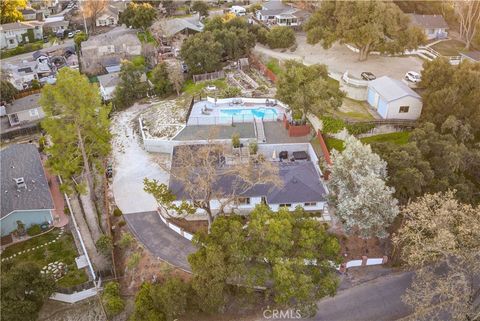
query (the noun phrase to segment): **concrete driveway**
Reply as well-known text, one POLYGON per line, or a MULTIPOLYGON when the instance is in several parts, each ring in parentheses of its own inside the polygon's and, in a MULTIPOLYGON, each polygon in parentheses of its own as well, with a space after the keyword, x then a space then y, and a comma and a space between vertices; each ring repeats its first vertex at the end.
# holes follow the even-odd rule
POLYGON ((141 241, 150 252, 156 257, 186 271, 191 272, 190 266, 187 260, 188 255, 195 252, 195 248, 190 241, 186 239, 167 227, 161 220, 157 212, 153 211, 149 212, 132 213, 123 215, 130 229, 137 239, 141 241))
POLYGON ((303 33, 297 33, 296 37, 297 43, 297 49, 293 52, 289 51, 281 52, 278 50, 273 50, 257 44, 255 51, 271 57, 284 60, 289 59, 297 59, 301 60, 306 64, 314 64, 318 63, 327 65, 330 72, 333 73, 342 74, 348 70, 350 74, 359 78, 362 71, 370 71, 378 77, 386 75, 396 79, 402 79, 407 71, 411 70, 418 72, 422 70, 423 60, 416 56, 394 57, 375 55, 370 55, 366 61, 358 61, 358 54, 353 52, 344 45, 338 44, 333 45, 330 49, 323 49, 321 45, 317 44, 312 46, 306 43, 306 35, 303 33))
POLYGON ((155 211, 157 207, 155 199, 143 190, 143 182, 144 178, 155 179, 164 183, 168 183, 168 174, 155 162, 160 154, 152 154, 145 151, 142 146, 141 138, 136 135, 133 130, 135 123, 136 116, 143 110, 149 107, 149 105, 136 105, 126 110, 121 112, 115 116, 112 122, 112 129, 113 137, 114 175, 112 187, 116 204, 121 209, 123 213, 130 213, 155 211))

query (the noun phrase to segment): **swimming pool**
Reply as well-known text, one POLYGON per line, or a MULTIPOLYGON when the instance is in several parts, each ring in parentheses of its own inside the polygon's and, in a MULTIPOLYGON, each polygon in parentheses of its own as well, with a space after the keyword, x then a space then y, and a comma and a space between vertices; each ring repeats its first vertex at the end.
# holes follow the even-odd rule
POLYGON ((227 117, 232 118, 235 120, 246 120, 256 118, 261 118, 271 120, 276 120, 278 115, 278 111, 274 108, 270 108, 260 107, 261 108, 245 109, 220 109, 220 117, 227 117))

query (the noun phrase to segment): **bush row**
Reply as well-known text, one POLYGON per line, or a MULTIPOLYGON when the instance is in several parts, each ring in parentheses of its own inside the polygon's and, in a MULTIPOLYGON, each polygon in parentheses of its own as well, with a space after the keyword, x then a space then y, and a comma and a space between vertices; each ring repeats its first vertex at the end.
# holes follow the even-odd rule
POLYGON ((357 135, 361 134, 366 133, 373 129, 375 126, 374 124, 358 123, 350 124, 346 124, 342 119, 335 118, 328 116, 322 116, 321 119, 323 123, 323 133, 328 134, 333 134, 337 133, 346 128, 349 134, 353 135, 357 135))

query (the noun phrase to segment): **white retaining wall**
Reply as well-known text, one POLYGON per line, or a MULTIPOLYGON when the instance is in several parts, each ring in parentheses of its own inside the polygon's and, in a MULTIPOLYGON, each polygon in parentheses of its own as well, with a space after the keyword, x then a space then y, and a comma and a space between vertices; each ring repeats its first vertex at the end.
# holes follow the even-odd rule
POLYGON ((53 293, 50 297, 50 299, 63 302, 72 304, 89 298, 97 295, 98 291, 97 288, 94 287, 92 288, 70 294, 66 294, 57 292, 53 293))
POLYGON ((185 231, 181 228, 167 221, 158 210, 158 214, 163 223, 169 228, 185 238, 191 241, 193 239, 193 235, 185 231))

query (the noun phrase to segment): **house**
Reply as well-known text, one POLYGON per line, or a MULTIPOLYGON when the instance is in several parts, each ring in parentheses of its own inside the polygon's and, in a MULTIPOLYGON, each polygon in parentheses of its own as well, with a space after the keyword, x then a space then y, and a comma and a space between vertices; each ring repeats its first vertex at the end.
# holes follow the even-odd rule
POLYGON ((230 8, 230 12, 235 14, 237 16, 245 16, 247 12, 245 8, 240 6, 235 5, 230 8))
POLYGON ((473 62, 480 62, 480 51, 471 51, 467 52, 464 52, 460 53, 461 57, 462 57, 462 61, 467 60, 473 62))
POLYGON ((159 20, 153 24, 151 29, 158 38, 172 38, 180 34, 188 36, 189 34, 193 34, 198 32, 202 32, 204 27, 203 23, 199 21, 198 15, 194 15, 196 16, 188 17, 167 19, 166 21, 159 20))
POLYGON ((0 219, 1 237, 5 236, 15 231, 20 223, 27 229, 32 225, 36 224, 53 223, 52 211, 54 210, 54 204, 47 179, 44 170, 38 150, 33 144, 16 144, 8 147, 0 151, 1 181, 2 190, 1 195, 1 211, 0 219))
POLYGON ((94 74, 99 74, 103 72, 105 68, 104 63, 114 58, 123 59, 127 59, 134 56, 141 55, 142 51, 142 45, 137 36, 137 31, 123 26, 117 27, 105 33, 90 37, 88 40, 82 43, 82 68, 85 73, 94 74))
MULTIPOLYGON (((227 210, 234 210, 237 214, 249 213, 256 205, 263 204, 267 204, 272 210, 276 211, 282 208, 286 208, 292 212, 298 206, 304 207, 308 211, 324 211, 327 201, 327 190, 323 183, 314 163, 310 160, 296 161, 288 161, 274 162, 273 165, 278 167, 278 172, 282 185, 278 186, 267 184, 257 184, 250 188, 245 188, 245 184, 239 182, 239 178, 228 173, 230 165, 226 165, 219 162, 216 176, 215 185, 213 189, 215 195, 219 195, 217 199, 211 201, 210 205, 213 212, 217 212, 221 208, 221 204, 228 200, 228 196, 233 195, 237 196, 236 204, 227 205, 227 210), (221 195, 226 195, 224 200, 221 195)), ((177 199, 173 202, 179 205, 183 200, 190 201, 197 196, 187 193, 182 182, 175 178, 173 173, 169 181, 169 189, 177 199)), ((177 167, 179 155, 178 150, 181 148, 195 148, 200 145, 183 145, 174 147, 172 157, 171 171, 175 174, 175 168, 177 167)), ((197 173, 201 173, 203 168, 199 167, 192 170, 197 173)))
POLYGON ((17 22, 5 24, 0 25, 0 49, 9 49, 16 48, 20 44, 25 43, 32 42, 43 39, 43 32, 42 23, 38 23, 34 21, 30 22, 17 22))
POLYGON ((400 80, 396 80, 386 76, 384 76, 368 82, 367 101, 370 106, 378 112, 383 119, 403 119, 414 120, 419 118, 422 110, 422 100, 420 96, 407 85, 400 80))
POLYGON ((63 34, 65 30, 68 30, 69 25, 69 21, 64 20, 61 20, 57 21, 50 21, 45 23, 44 26, 45 31, 47 32, 47 31, 55 34, 60 33, 62 33, 63 34))
POLYGON ((43 110, 39 103, 40 93, 31 95, 15 100, 10 104, 6 106, 6 114, 8 118, 10 126, 24 125, 22 124, 37 122, 45 117, 43 110))
POLYGON ((448 37, 448 33, 449 27, 442 15, 432 15, 412 14, 408 14, 411 20, 410 24, 419 28, 424 31, 425 35, 428 40, 437 39, 443 39, 448 37))
POLYGON ((116 73, 111 73, 97 77, 99 82, 100 90, 102 97, 105 101, 109 101, 113 98, 114 92, 116 87, 120 81, 119 72, 114 72, 116 73))
POLYGON ((256 14, 257 19, 269 25, 290 26, 294 27, 302 25, 306 21, 310 15, 308 12, 291 6, 283 4, 283 1, 276 0, 262 3, 262 9, 257 11, 256 14))
POLYGON ((13 84, 18 90, 23 90, 27 88, 31 83, 34 79, 38 80, 37 67, 37 61, 23 61, 17 65, 9 64, 3 67, 2 72, 9 76, 8 77, 9 82, 13 84))
POLYGON ((97 27, 102 26, 115 26, 118 24, 119 18, 119 14, 120 12, 118 8, 112 5, 109 5, 102 11, 96 19, 96 25, 97 27))
POLYGON ((26 21, 37 20, 37 14, 36 10, 35 10, 31 8, 26 8, 22 10, 21 11, 22 15, 24 20, 26 21))

